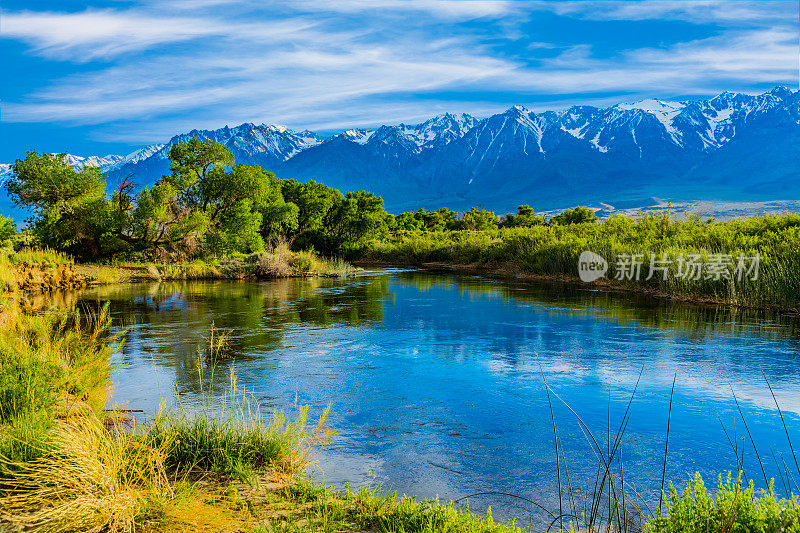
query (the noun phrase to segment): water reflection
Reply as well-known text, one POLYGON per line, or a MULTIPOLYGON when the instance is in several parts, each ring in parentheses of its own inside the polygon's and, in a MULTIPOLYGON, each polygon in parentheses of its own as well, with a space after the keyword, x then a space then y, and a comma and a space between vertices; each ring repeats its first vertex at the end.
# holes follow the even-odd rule
MULTIPOLYGON (((384 486, 411 494, 457 498, 483 489, 532 494, 551 507, 557 507, 550 415, 541 374, 603 440, 608 426, 618 424, 635 383, 641 379, 623 445, 627 479, 651 499, 657 495, 670 386, 676 370, 678 374, 673 414, 668 477, 682 482, 697 469, 709 476, 736 466, 722 428, 732 429, 737 413, 730 387, 735 390, 763 456, 790 452, 762 371, 767 375, 786 415, 791 433, 800 439, 799 336, 797 320, 788 316, 668 303, 630 294, 615 295, 559 285, 542 285, 444 273, 384 271, 348 280, 280 280, 272 282, 192 282, 100 288, 80 294, 79 305, 96 306, 110 300, 114 323, 129 330, 123 354, 125 365, 117 376, 117 400, 152 412, 161 397, 179 396, 186 404, 196 401, 202 390, 221 389, 234 369, 241 386, 254 393, 265 406, 287 408, 297 401, 318 411, 334 402, 333 424, 341 433, 335 445, 321 456, 321 466, 328 482, 368 483, 370 470, 384 486), (200 379, 196 364, 211 325, 232 330, 233 357, 200 379)), ((573 479, 594 479, 596 463, 574 418, 563 404, 554 405, 573 479)), ((471 502, 475 509, 491 504, 501 516, 527 512, 512 503, 480 498, 471 502)), ((751 448, 745 452, 745 466, 750 477, 761 475, 751 448)), ((766 465, 771 476, 778 477, 775 466, 766 465)))

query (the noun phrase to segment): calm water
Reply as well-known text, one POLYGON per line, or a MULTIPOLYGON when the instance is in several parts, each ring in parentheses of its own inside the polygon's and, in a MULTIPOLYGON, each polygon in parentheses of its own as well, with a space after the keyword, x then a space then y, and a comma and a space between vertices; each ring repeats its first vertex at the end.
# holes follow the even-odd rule
MULTIPOLYGON (((155 410, 161 398, 180 396, 185 406, 197 402, 202 389, 222 390, 233 366, 240 387, 250 391, 267 410, 308 403, 316 415, 330 402, 334 405, 331 425, 340 431, 334 445, 318 456, 324 479, 339 486, 372 483, 404 493, 455 499, 488 489, 532 496, 550 509, 558 509, 552 424, 542 377, 582 418, 603 444, 610 424, 615 431, 640 372, 641 378, 622 446, 626 478, 648 499, 657 501, 671 384, 677 370, 667 477, 683 483, 697 470, 713 485, 718 473, 736 468, 736 459, 722 426, 744 451, 746 473, 764 482, 730 390, 735 391, 768 473, 783 492, 774 457, 793 464, 780 420, 761 372, 768 376, 797 444, 800 439, 800 329, 793 319, 773 315, 741 314, 596 292, 459 275, 381 270, 348 280, 282 280, 262 283, 228 282, 169 283, 102 288, 80 294, 83 303, 110 301, 115 324, 129 328, 123 355, 126 364, 116 375, 115 400, 135 409, 155 410), (220 364, 212 377, 198 378, 196 361, 212 324, 232 330, 233 358, 220 364)), ((555 415, 574 484, 594 483, 597 462, 572 412, 553 398, 555 415)), ((471 508, 481 510, 491 504, 496 516, 528 516, 526 507, 499 496, 471 498, 471 508)))

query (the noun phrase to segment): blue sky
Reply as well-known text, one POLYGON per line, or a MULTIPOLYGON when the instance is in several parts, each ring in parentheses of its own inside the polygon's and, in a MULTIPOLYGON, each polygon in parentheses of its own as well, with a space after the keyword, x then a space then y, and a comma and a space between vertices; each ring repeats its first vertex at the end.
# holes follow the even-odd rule
POLYGON ((297 130, 335 131, 346 127, 418 121, 446 111, 486 116, 519 103, 534 110, 559 109, 576 103, 602 105, 648 98, 695 98, 727 91, 760 92, 778 84, 798 86, 798 0, 648 1, 570 1, 482 2, 343 0, 88 0, 5 0, 0 18, 0 52, 4 72, 0 95, 0 161, 11 161, 32 148, 85 155, 129 152, 142 145, 165 141, 177 132, 250 122, 282 124, 297 130))

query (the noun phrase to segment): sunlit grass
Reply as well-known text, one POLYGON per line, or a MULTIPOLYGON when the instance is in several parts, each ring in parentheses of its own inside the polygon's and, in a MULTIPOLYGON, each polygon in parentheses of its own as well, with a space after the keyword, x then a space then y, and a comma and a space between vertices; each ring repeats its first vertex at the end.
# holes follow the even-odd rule
POLYGON ((622 254, 643 254, 640 281, 612 282, 617 286, 650 290, 672 296, 708 298, 737 305, 790 308, 800 308, 800 214, 773 215, 724 221, 704 220, 692 215, 680 221, 663 212, 636 217, 615 216, 598 223, 588 223, 560 226, 540 226, 479 231, 400 231, 385 239, 368 242, 353 254, 360 259, 405 264, 441 263, 504 269, 514 273, 543 276, 576 278, 579 255, 587 249, 606 258, 613 270, 615 258, 622 254), (758 280, 744 275, 742 280, 728 279, 693 279, 677 277, 677 257, 691 254, 707 257, 712 254, 730 254, 734 259, 740 254, 750 257, 761 254, 758 280), (664 254, 672 264, 666 282, 659 274, 646 281, 652 253, 660 260, 664 254))
POLYGON ((265 519, 253 529, 253 533, 270 533, 361 531, 439 533, 522 533, 521 529, 512 521, 495 522, 490 509, 484 517, 470 513, 468 507, 458 508, 453 502, 441 503, 437 500, 421 500, 411 497, 398 497, 396 493, 380 493, 377 489, 366 487, 354 492, 348 488, 342 493, 336 492, 333 488, 305 479, 289 485, 278 494, 294 507, 295 514, 265 519))
POLYGON ((72 258, 67 254, 45 248, 44 249, 34 248, 24 248, 18 251, 9 253, 8 256, 10 261, 15 264, 26 262, 27 263, 37 264, 47 266, 54 266, 64 264, 70 264, 74 262, 72 258))
POLYGON ((85 409, 66 420, 57 421, 49 433, 49 444, 35 461, 15 462, 0 457, 0 515, 5 522, 19 528, 52 531, 99 531, 124 532, 132 530, 137 517, 162 507, 176 496, 164 465, 168 442, 154 442, 146 434, 109 433, 91 410, 85 409))
POLYGON ((8 254, 0 252, 0 292, 7 293, 16 290, 17 286, 17 274, 10 259, 8 254))
POLYGON ((800 505, 797 495, 785 500, 776 498, 772 486, 757 492, 753 482, 743 486, 741 473, 735 479, 730 473, 725 480, 720 475, 716 492, 709 492, 699 474, 688 483, 681 495, 674 486, 670 485, 670 497, 667 501, 664 511, 657 510, 655 516, 647 522, 647 531, 654 533, 663 533, 683 531, 690 532, 736 532, 768 532, 797 531, 800 527, 800 505))

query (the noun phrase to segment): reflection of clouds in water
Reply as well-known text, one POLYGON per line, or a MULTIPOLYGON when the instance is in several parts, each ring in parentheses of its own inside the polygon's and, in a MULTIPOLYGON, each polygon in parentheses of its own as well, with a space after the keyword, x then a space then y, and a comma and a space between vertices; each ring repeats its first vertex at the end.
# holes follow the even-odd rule
MULTIPOLYGON (((689 365, 683 360, 660 354, 656 365, 644 363, 644 371, 641 375, 640 388, 667 389, 671 388, 674 370, 678 371, 676 389, 699 397, 704 396, 732 402, 731 384, 737 398, 741 402, 763 410, 776 411, 775 402, 758 367, 751 368, 745 373, 729 374, 717 364, 701 365, 689 365)), ((553 386, 566 383, 599 381, 619 388, 632 389, 640 377, 641 366, 629 368, 616 364, 604 364, 600 362, 592 366, 574 361, 574 356, 559 355, 547 358, 539 356, 543 370, 553 386)), ((800 415, 800 374, 782 374, 771 377, 767 375, 782 412, 800 415)), ((514 365, 496 358, 489 359, 486 366, 489 371, 505 376, 512 374, 538 372, 538 364, 533 356, 533 360, 523 364, 514 365)))

